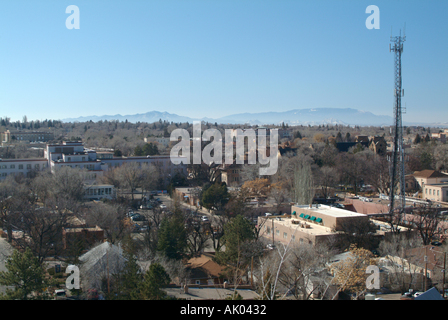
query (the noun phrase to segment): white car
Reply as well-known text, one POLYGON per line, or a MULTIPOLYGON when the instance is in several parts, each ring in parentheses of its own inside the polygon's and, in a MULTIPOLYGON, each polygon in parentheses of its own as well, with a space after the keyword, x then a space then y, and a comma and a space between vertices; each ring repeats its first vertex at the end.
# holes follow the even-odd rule
POLYGON ((202 221, 205 222, 209 221, 209 218, 206 216, 202 216, 202 221))
POLYGON ((161 204, 158 206, 162 209, 166 209, 168 207, 166 205, 162 204, 161 204))

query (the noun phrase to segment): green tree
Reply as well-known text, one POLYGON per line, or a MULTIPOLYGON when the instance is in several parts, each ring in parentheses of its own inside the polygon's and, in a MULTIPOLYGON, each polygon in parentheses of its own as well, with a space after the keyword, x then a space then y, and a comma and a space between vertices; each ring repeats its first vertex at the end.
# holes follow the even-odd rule
POLYGON ((143 280, 143 274, 135 256, 131 251, 125 251, 124 257, 127 258, 123 268, 120 273, 114 275, 113 284, 114 282, 114 291, 112 294, 111 298, 122 300, 133 300, 139 298, 139 293, 138 289, 143 280))
POLYGON ((139 287, 139 300, 161 300, 166 299, 167 293, 161 289, 169 284, 171 280, 169 276, 166 272, 162 265, 153 262, 145 274, 142 282, 139 287))
POLYGON ((422 140, 421 136, 417 133, 415 138, 413 142, 414 144, 418 144, 421 143, 422 140))
POLYGON ((210 209, 214 208, 219 211, 226 205, 230 198, 227 187, 225 183, 219 184, 221 183, 216 183, 212 185, 202 193, 202 204, 205 208, 210 209))
POLYGON ((144 154, 143 150, 140 146, 136 146, 134 149, 134 155, 137 156, 143 156, 144 154))
POLYGON ((176 210, 172 217, 164 217, 160 225, 158 237, 157 250, 162 252, 169 258, 178 260, 182 258, 186 249, 187 245, 187 233, 185 227, 185 223, 183 218, 180 212, 176 210))
POLYGON ((223 238, 226 249, 222 251, 217 252, 215 260, 222 265, 228 264, 234 266, 240 266, 241 263, 243 263, 243 256, 242 252, 244 247, 244 244, 251 241, 256 239, 256 235, 254 231, 254 228, 248 219, 246 219, 241 215, 237 215, 236 217, 231 219, 228 223, 224 225, 224 234, 223 238))
POLYGON ((45 289, 52 284, 50 280, 46 278, 44 269, 37 258, 33 256, 32 251, 28 248, 22 253, 16 250, 15 250, 6 262, 6 267, 8 271, 4 271, 0 272, 0 285, 15 286, 14 290, 8 288, 5 295, 1 295, 3 299, 13 300, 17 299, 21 300, 48 299, 48 295, 44 293, 45 289))
POLYGON ((157 145, 156 145, 152 143, 146 143, 143 148, 142 151, 143 151, 143 155, 150 155, 150 156, 159 154, 158 148, 157 145))

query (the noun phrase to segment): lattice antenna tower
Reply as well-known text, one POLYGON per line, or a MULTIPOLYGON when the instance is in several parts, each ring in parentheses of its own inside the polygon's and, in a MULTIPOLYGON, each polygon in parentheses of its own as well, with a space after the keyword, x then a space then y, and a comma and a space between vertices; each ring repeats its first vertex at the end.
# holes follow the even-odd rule
POLYGON ((394 52, 394 132, 394 147, 392 153, 391 187, 390 190, 390 213, 392 214, 396 208, 401 212, 405 207, 405 179, 404 162, 403 136, 402 115, 403 111, 401 105, 401 99, 404 95, 404 90, 402 87, 401 56, 403 52, 403 42, 406 40, 405 31, 402 37, 400 29, 400 36, 391 36, 389 47, 390 52, 394 52), (399 205, 395 208, 395 195, 397 194, 400 201, 399 205), (396 193, 395 190, 399 187, 396 193))

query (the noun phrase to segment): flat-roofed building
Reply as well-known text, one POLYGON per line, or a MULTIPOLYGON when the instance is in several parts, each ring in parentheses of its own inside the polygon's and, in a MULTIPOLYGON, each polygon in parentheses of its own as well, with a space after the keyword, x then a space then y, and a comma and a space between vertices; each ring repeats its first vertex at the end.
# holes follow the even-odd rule
POLYGON ((32 173, 44 170, 48 167, 47 159, 35 159, 29 158, 31 159, 0 159, 0 180, 5 179, 9 176, 22 175, 26 177, 31 177, 32 173))
POLYGON ((309 243, 316 244, 327 240, 338 232, 342 230, 343 223, 350 221, 368 221, 369 217, 366 215, 334 207, 318 204, 320 205, 306 206, 293 205, 291 208, 291 215, 258 217, 258 224, 261 229, 259 234, 263 237, 274 242, 278 241, 286 244, 291 243, 301 244, 302 243, 309 243))
POLYGON ((440 202, 448 202, 448 183, 441 183, 437 184, 430 184, 424 185, 422 195, 423 199, 427 199, 440 202))
POLYGON ((84 187, 85 191, 84 199, 92 200, 96 200, 107 199, 111 200, 116 198, 116 191, 114 185, 105 184, 101 184, 99 185, 89 185, 84 187))
POLYGON ((99 158, 96 151, 84 148, 83 142, 77 141, 67 141, 59 144, 47 144, 44 153, 44 158, 36 159, 0 159, 0 179, 4 179, 11 174, 23 174, 28 177, 34 170, 42 170, 48 168, 53 173, 59 168, 66 166, 85 170, 85 180, 92 182, 106 171, 122 165, 126 163, 138 163, 140 166, 152 164, 156 166, 161 174, 168 179, 178 174, 187 176, 186 163, 187 158, 182 156, 172 157, 168 155, 137 157, 116 157, 110 156, 110 153, 102 154, 99 158))
POLYGON ((1 133, 1 142, 4 143, 10 143, 14 141, 41 142, 46 142, 50 141, 54 139, 54 135, 52 132, 32 131, 15 131, 6 130, 6 131, 1 133))

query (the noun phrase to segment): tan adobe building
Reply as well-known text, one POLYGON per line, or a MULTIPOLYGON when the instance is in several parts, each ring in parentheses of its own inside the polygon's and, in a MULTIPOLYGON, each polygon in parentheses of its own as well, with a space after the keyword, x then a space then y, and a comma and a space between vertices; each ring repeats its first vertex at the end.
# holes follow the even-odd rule
POLYGON ((423 192, 424 190, 424 186, 430 184, 438 184, 448 182, 448 175, 438 171, 434 170, 424 170, 422 171, 417 171, 412 175, 415 179, 418 185, 421 189, 423 192))
POLYGON ((280 242, 285 244, 292 243, 300 244, 303 243, 309 243, 316 244, 328 240, 329 237, 335 235, 335 232, 340 231, 343 222, 359 220, 367 220, 370 218, 366 215, 338 208, 320 204, 311 206, 303 206, 293 205, 291 208, 291 215, 277 216, 267 216, 258 218, 258 225, 260 229, 260 236, 273 242, 280 242))
POLYGON ((425 199, 427 199, 440 202, 448 202, 448 183, 442 183, 440 184, 428 184, 424 186, 422 196, 425 199))

